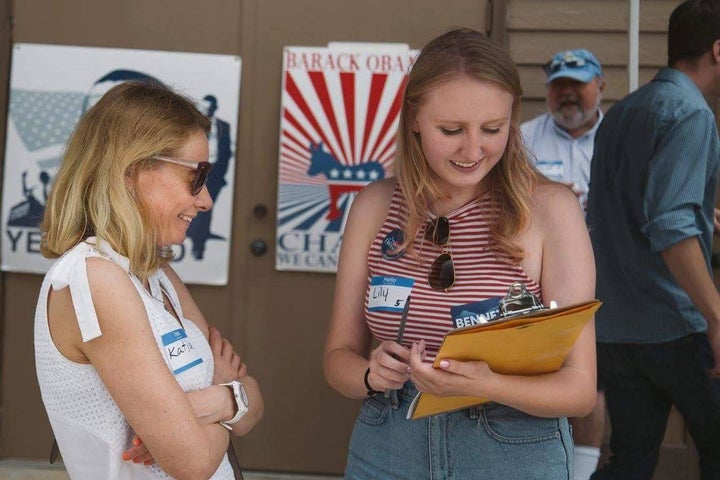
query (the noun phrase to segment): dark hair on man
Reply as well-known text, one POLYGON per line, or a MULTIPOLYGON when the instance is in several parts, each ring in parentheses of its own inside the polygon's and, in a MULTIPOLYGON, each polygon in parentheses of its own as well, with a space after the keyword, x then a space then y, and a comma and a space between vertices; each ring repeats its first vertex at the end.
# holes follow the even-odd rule
POLYGON ((680 60, 694 60, 711 50, 713 44, 716 40, 720 40, 720 0, 688 0, 676 7, 671 14, 669 21, 668 34, 668 66, 672 66, 680 60))

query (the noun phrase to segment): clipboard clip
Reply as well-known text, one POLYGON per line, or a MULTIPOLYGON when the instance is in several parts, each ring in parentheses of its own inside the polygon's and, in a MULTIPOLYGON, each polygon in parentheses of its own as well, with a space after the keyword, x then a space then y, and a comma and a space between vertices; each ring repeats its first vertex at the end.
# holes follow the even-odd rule
POLYGON ((520 282, 515 282, 510 286, 506 295, 499 303, 498 310, 498 319, 502 319, 543 309, 547 309, 534 294, 528 291, 524 283, 520 282))

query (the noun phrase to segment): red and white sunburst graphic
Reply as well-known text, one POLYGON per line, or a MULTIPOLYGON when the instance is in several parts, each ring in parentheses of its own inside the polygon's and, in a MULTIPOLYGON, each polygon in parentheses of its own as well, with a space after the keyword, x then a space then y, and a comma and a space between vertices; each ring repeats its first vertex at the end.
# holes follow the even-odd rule
POLYGON ((285 51, 281 119, 279 183, 284 184, 367 183, 376 179, 372 173, 350 174, 348 169, 337 173, 337 183, 328 174, 322 175, 309 171, 313 152, 319 148, 338 162, 340 170, 370 162, 378 162, 389 177, 395 150, 395 139, 403 90, 414 53, 406 50, 395 54, 376 54, 365 52, 342 52, 337 50, 288 47, 285 51))

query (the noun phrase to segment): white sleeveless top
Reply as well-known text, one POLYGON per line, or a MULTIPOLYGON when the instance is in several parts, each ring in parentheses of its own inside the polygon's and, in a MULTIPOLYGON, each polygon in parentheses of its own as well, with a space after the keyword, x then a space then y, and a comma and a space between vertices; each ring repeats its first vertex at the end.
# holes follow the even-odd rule
MULTIPOLYGON (((96 243, 96 239, 92 237, 68 251, 54 263, 46 275, 42 285, 36 310, 34 327, 36 370, 42 398, 67 471, 73 480, 115 480, 166 479, 172 478, 156 465, 146 466, 122 460, 122 453, 130 447, 134 433, 91 364, 80 364, 69 360, 60 353, 53 342, 48 328, 47 303, 49 288, 56 290, 69 286, 73 304, 83 338, 87 342, 101 335, 88 283, 86 261, 90 257, 102 257, 120 266, 128 273, 144 304, 150 325, 159 349, 182 389, 187 392, 211 386, 214 367, 212 352, 205 337, 192 321, 182 320, 182 329, 176 318, 166 311, 162 299, 163 292, 168 296, 179 318, 184 318, 178 297, 168 277, 160 269, 149 278, 150 294, 143 286, 139 279, 129 272, 129 260, 117 253, 105 242, 96 243), (171 358, 170 351, 181 345, 190 345, 195 354, 181 364, 171 358)), ((235 479, 226 454, 212 479, 235 479)))

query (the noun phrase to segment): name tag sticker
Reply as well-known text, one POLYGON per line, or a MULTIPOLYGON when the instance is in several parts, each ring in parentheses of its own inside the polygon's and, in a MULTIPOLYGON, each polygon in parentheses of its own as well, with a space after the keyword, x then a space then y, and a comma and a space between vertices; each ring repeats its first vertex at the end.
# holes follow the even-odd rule
POLYGON ((564 177, 564 167, 562 161, 557 160, 555 161, 541 160, 536 163, 536 168, 545 176, 552 180, 557 181, 561 181, 564 177))
POLYGON ((454 328, 459 328, 474 325, 487 323, 497 318, 499 314, 499 303, 502 297, 492 297, 482 301, 461 305, 451 307, 451 313, 454 328))
POLYGON ((204 362, 188 339, 184 329, 176 329, 161 336, 165 351, 169 358, 171 370, 176 375, 204 362))
POLYGON ((414 283, 413 279, 404 277, 388 276, 373 276, 371 281, 368 293, 368 311, 379 311, 402 312, 406 301, 412 290, 414 283))

